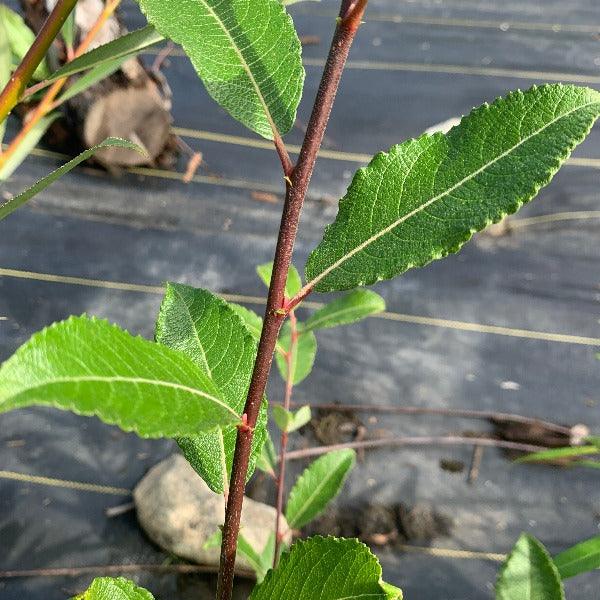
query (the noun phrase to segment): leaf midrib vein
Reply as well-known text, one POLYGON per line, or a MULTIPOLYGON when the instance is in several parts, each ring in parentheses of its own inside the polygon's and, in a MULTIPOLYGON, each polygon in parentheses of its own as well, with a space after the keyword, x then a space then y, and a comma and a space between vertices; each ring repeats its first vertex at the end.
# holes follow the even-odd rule
POLYGON ((183 304, 185 308, 185 313, 188 318, 191 328, 194 337, 197 343, 198 349, 200 350, 203 364, 207 375, 212 379, 212 372, 209 365, 205 349, 201 341, 192 315, 191 310, 183 296, 177 288, 175 288, 175 292, 179 299, 183 304))
POLYGON ((330 472, 328 476, 321 480, 321 483, 316 486, 313 491, 308 497, 306 501, 301 505, 301 509, 297 512, 295 517, 292 521, 291 525, 292 527, 297 523, 299 519, 307 510, 313 500, 330 480, 336 475, 338 469, 342 463, 339 463, 335 469, 330 472))
POLYGON ((581 110, 598 103, 599 102, 593 101, 577 107, 553 119, 542 127, 520 141, 472 173, 471 173, 447 190, 431 199, 395 221, 376 234, 372 236, 360 244, 343 256, 306 284, 305 288, 309 289, 313 288, 328 275, 358 253, 397 227, 404 222, 436 202, 449 194, 480 174, 492 165, 509 155, 526 142, 535 137, 557 122, 581 110))
POLYGON ((278 137, 280 134, 272 116, 269 108, 258 84, 241 50, 237 45, 235 40, 221 19, 208 3, 206 0, 199 0, 213 17, 223 31, 225 35, 229 40, 233 49, 240 61, 245 72, 246 72, 262 106, 270 126, 275 137, 278 137))
POLYGON ((197 396, 203 397, 211 401, 225 409, 238 419, 241 418, 234 410, 221 400, 205 392, 182 384, 136 377, 112 376, 76 376, 74 377, 59 377, 53 378, 47 381, 43 381, 35 385, 25 388, 21 393, 40 388, 49 385, 64 383, 78 383, 95 382, 143 384, 181 390, 197 396))

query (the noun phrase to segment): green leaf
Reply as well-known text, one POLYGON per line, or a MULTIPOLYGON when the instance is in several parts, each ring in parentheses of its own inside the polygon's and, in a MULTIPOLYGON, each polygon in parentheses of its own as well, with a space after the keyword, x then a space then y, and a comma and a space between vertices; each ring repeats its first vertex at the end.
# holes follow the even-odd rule
POLYGON ((583 460, 579 461, 575 461, 572 466, 576 466, 589 468, 600 469, 600 461, 586 460, 583 460))
MULTIPOLYGON (((156 326, 156 341, 185 354, 211 378, 220 390, 225 401, 238 414, 242 414, 253 369, 257 346, 255 341, 236 312, 225 301, 206 290, 193 288, 185 285, 168 283, 156 326)), ((221 493, 227 489, 230 477, 237 431, 236 426, 177 440, 186 458, 214 492, 221 493)), ((262 405, 253 440, 248 479, 252 474, 266 436, 267 409, 265 400, 262 405)))
MULTIPOLYGON (((302 283, 300 275, 294 265, 290 265, 286 282, 285 291, 285 297, 289 299, 295 296, 302 289, 302 283)), ((273 262, 258 265, 256 268, 257 273, 268 289, 270 285, 273 267, 273 262)))
POLYGON ((76 8, 71 11, 64 23, 61 29, 61 34, 64 42, 67 47, 72 50, 75 44, 75 37, 76 27, 75 22, 76 8))
POLYGON ((296 529, 304 526, 318 516, 337 495, 340 491, 348 474, 355 464, 355 453, 351 448, 327 453, 311 463, 298 479, 290 493, 285 513, 289 526, 296 529))
POLYGON ((257 342, 260 340, 263 323, 262 318, 255 312, 241 305, 234 303, 229 303, 230 308, 241 318, 248 330, 257 342))
POLYGON ((95 48, 68 63, 47 77, 44 83, 49 84, 57 80, 121 58, 125 59, 135 55, 153 45, 164 40, 163 36, 158 33, 153 26, 149 25, 143 28, 124 35, 112 41, 95 48))
POLYGON ((110 61, 104 62, 94 67, 80 77, 65 89, 64 93, 60 95, 56 102, 56 106, 60 105, 88 89, 100 81, 108 77, 119 69, 122 65, 129 57, 125 56, 114 59, 110 61))
POLYGON ((0 413, 33 405, 50 406, 87 416, 95 415, 108 424, 117 425, 126 431, 134 431, 143 437, 171 437, 190 434, 240 422, 240 416, 224 402, 213 382, 184 354, 132 335, 106 321, 83 316, 56 323, 36 334, 0 367, 0 413))
POLYGON ((287 431, 291 432, 295 431, 299 429, 305 425, 311 420, 312 416, 311 410, 309 406, 303 406, 293 413, 293 418, 290 429, 287 431))
POLYGON ((397 587, 387 583, 381 581, 381 585, 384 590, 386 594, 387 600, 403 600, 403 594, 401 589, 397 587))
MULTIPOLYGON (((33 149, 44 135, 53 122, 57 120, 61 115, 57 110, 43 117, 31 128, 23 138, 15 151, 0 168, 0 181, 4 181, 8 179, 30 154, 33 149)), ((3 210, 4 204, 0 204, 0 219, 4 218, 3 210)))
POLYGON ((585 441, 590 444, 595 445, 600 451, 600 436, 596 436, 592 435, 585 438, 585 441))
POLYGON ((600 113, 600 93, 592 89, 557 84, 531 88, 528 92, 517 91, 475 110, 446 134, 426 135, 391 148, 390 152, 377 154, 368 166, 358 171, 346 195, 340 202, 336 221, 326 228, 323 240, 309 257, 306 268, 307 282, 317 291, 324 292, 348 289, 396 276, 411 268, 425 265, 460 249, 474 233, 516 211, 546 185, 572 151, 586 136, 600 113))
POLYGON ((294 417, 292 412, 287 410, 281 406, 275 405, 272 410, 273 410, 273 417, 277 425, 281 431, 286 432, 288 431, 288 427, 292 424, 294 417))
POLYGON ((355 539, 343 539, 316 537, 297 541, 288 552, 284 553, 277 568, 268 572, 263 582, 255 587, 249 600, 305 600, 309 599, 330 600, 356 600, 360 599, 379 600, 388 600, 392 598, 402 598, 397 594, 390 597, 391 586, 383 584, 381 567, 377 559, 364 544, 355 539))
POLYGON ((541 462, 551 461, 564 458, 568 458, 593 454, 598 454, 600 450, 595 446, 575 446, 571 447, 557 448, 528 454, 515 460, 516 463, 541 462))
POLYGON ((565 579, 600 568, 600 536, 596 536, 578 544, 555 556, 553 560, 559 572, 561 579, 565 579))
POLYGON ((336 299, 314 313, 302 326, 302 331, 307 331, 334 327, 354 323, 367 317, 381 312, 385 310, 385 302, 383 298, 373 291, 360 289, 348 293, 340 298, 336 299))
POLYGON ((222 542, 222 532, 220 528, 219 528, 206 540, 202 547, 205 550, 220 547, 222 542))
POLYGON ((87 591, 80 595, 76 596, 73 600, 154 600, 154 596, 146 590, 138 586, 131 581, 121 577, 117 578, 104 577, 94 579, 87 591))
POLYGON ((277 425, 282 431, 290 433, 299 429, 311 420, 311 411, 309 406, 302 406, 296 413, 287 410, 281 406, 275 405, 273 408, 273 416, 277 425))
MULTIPOLYGON (((229 305, 238 315, 242 320, 251 334, 257 342, 260 340, 263 323, 262 317, 253 311, 241 305, 234 303, 229 303, 229 305)), ((282 354, 286 352, 278 341, 276 345, 276 351, 282 354)))
MULTIPOLYGON (((264 548, 260 556, 261 572, 257 572, 257 583, 261 583, 264 579, 267 573, 272 567, 274 561, 275 549, 275 535, 274 531, 270 533, 264 548)), ((283 548, 288 549, 284 540, 280 544, 280 549, 283 548)))
POLYGON ((238 550, 246 559, 254 571, 259 582, 263 579, 270 565, 265 569, 263 564, 261 555, 256 551, 244 536, 241 531, 238 538, 238 550))
POLYGON ((8 215, 53 183, 58 179, 89 158, 96 152, 101 149, 109 146, 123 148, 133 149, 145 155, 145 153, 142 148, 131 142, 118 138, 108 138, 101 143, 83 152, 73 159, 37 182, 23 192, 11 198, 0 204, 0 220, 4 219, 8 215))
POLYGON ((274 478, 276 477, 275 471, 278 460, 277 454, 271 437, 267 430, 265 442, 261 450, 261 453, 257 459, 256 468, 270 475, 274 478))
MULTIPOLYGON (((35 35, 25 22, 21 16, 4 5, 0 5, 0 21, 4 26, 4 30, 6 34, 6 38, 10 47, 12 56, 12 61, 15 65, 19 64, 35 40, 35 35)), ((48 76, 49 72, 46 61, 44 58, 38 66, 33 75, 33 79, 40 80, 48 76)))
MULTIPOLYGON (((299 332, 297 342, 292 350, 290 378, 294 386, 298 384, 308 376, 312 370, 317 350, 317 343, 315 335, 312 331, 306 332, 299 332)), ((283 327, 279 340, 279 345, 283 351, 283 353, 277 352, 275 356, 277 365, 281 376, 286 382, 288 379, 288 363, 284 353, 289 352, 292 346, 291 339, 291 330, 289 320, 283 327)))
POLYGON ((287 133, 293 125, 302 91, 304 75, 301 57, 301 46, 291 18, 278 0, 144 0, 140 0, 140 5, 148 20, 165 36, 182 45, 211 96, 236 119, 255 132, 269 139, 287 133))
POLYGON ((533 537, 527 534, 522 534, 517 543, 506 560, 496 584, 496 600, 564 600, 564 592, 561 580, 557 569, 543 545, 533 537))

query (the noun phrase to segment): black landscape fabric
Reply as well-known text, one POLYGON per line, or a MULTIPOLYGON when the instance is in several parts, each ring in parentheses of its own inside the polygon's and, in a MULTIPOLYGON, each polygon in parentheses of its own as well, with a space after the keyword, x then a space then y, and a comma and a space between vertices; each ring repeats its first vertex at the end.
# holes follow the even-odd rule
MULTIPOLYGON (((552 183, 503 230, 480 234, 459 254, 375 287, 392 312, 426 319, 367 320, 360 325, 321 332, 315 372, 294 391, 297 402, 400 404, 514 412, 600 430, 600 244, 600 130, 598 126, 552 183), (579 214, 553 221, 518 220, 566 212, 579 214), (482 325, 504 328, 491 334, 482 325), (461 322, 476 324, 470 332, 461 322)), ((254 138, 210 100, 186 58, 174 55, 165 69, 173 94, 175 126, 188 129, 183 139, 203 153, 208 168, 222 179, 200 179, 188 185, 156 176, 124 173, 117 178, 87 168, 74 171, 0 224, 0 359, 5 359, 36 330, 72 314, 97 314, 151 339, 163 281, 174 280, 228 294, 265 295, 253 268, 272 257, 281 207, 281 177, 275 153, 208 137, 205 132, 254 138), (264 202, 264 193, 277 195, 279 203, 264 202), (105 282, 136 284, 128 289, 105 282)), ((328 133, 327 149, 347 152, 341 159, 320 158, 301 224, 295 261, 300 268, 336 212, 336 203, 365 154, 373 154, 508 91, 547 81, 574 82, 600 89, 600 12, 594 0, 549 0, 493 2, 379 0, 373 3, 352 52, 328 133)), ((481 600, 491 597, 501 555, 509 550, 522 530, 532 532, 554 553, 599 532, 600 488, 597 471, 512 465, 500 450, 485 450, 478 479, 469 486, 465 480, 472 451, 459 447, 372 451, 359 461, 338 504, 359 513, 366 506, 430 506, 450 524, 433 539, 411 539, 376 548, 387 580, 403 588, 406 599, 481 600), (465 463, 467 470, 441 469, 449 464, 465 463)), ((170 558, 144 537, 132 511, 109 518, 106 509, 131 502, 127 493, 150 467, 175 450, 172 441, 148 441, 88 419, 44 408, 0 415, 0 571, 169 562, 170 558), (59 481, 33 482, 17 473, 105 486, 94 490, 70 489, 59 481)), ((306 123, 334 21, 336 2, 301 3, 291 9, 301 35, 318 37, 320 43, 305 46, 307 81, 299 118, 306 123)), ((0 577, 1 600, 62 600, 86 588, 93 574, 0 577)), ((370 434, 431 435, 490 429, 485 423, 436 417, 359 416, 370 434)), ((130 575, 162 600, 211 597, 215 577, 141 571, 130 575)), ((2 190, 15 193, 56 166, 55 159, 32 155, 2 190)), ((597 573, 565 582, 569 600, 598 598, 597 573)), ((135 2, 125 2, 122 15, 130 29, 143 25, 135 2)), ((279 400, 283 389, 274 373, 268 396, 279 400)), ((290 133, 290 143, 301 141, 301 126, 290 133)), ((250 588, 241 585, 237 592, 242 599, 250 588)))

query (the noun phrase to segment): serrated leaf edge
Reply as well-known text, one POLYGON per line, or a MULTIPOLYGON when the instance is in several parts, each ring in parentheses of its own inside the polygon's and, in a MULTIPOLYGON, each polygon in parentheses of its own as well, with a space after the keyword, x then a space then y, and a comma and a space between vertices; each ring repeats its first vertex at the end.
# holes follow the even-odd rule
MULTIPOLYGON (((373 560, 376 571, 376 575, 379 583, 381 584, 382 578, 382 568, 378 558, 372 552, 368 546, 356 538, 341 538, 333 536, 326 536, 317 535, 304 539, 299 539, 287 550, 282 553, 278 566, 274 569, 270 569, 267 573, 263 581, 255 590, 258 590, 260 586, 269 584, 270 579, 277 575, 277 571, 285 569, 288 562, 291 558, 291 554, 298 548, 309 545, 315 541, 326 542, 333 542, 340 545, 351 543, 357 549, 364 549, 373 560)), ((382 595, 386 594, 382 587, 382 595)), ((252 600, 252 593, 249 600, 252 600)), ((338 600, 347 600, 343 598, 338 600)))
MULTIPOLYGON (((324 292, 335 291, 369 285, 388 278, 383 274, 378 274, 361 279, 356 285, 319 288, 319 283, 332 272, 359 252, 435 202, 444 197, 484 171, 491 165, 505 157, 522 145, 562 119, 595 104, 600 104, 600 95, 598 100, 581 105, 572 110, 557 117, 500 155, 453 186, 402 217, 350 251, 311 280, 307 274, 312 252, 307 264, 306 279, 310 281, 304 287, 324 292)), ((536 196, 540 189, 547 185, 564 161, 570 157, 575 146, 583 141, 593 126, 593 121, 582 135, 575 139, 570 147, 556 157, 543 180, 533 186, 532 192, 526 200, 518 199, 495 219, 487 218, 482 228, 471 227, 461 240, 449 248, 438 248, 425 260, 407 264, 403 272, 416 267, 422 267, 438 259, 459 251, 466 242, 476 233, 514 213, 522 206, 536 196)), ((368 169, 376 165, 405 144, 417 143, 424 139, 445 138, 448 134, 436 132, 432 134, 425 133, 417 138, 412 138, 400 144, 392 146, 387 152, 383 151, 376 154, 368 165, 359 169, 355 175, 349 189, 367 175, 368 169)), ((504 96, 499 97, 491 104, 485 103, 471 111, 468 117, 487 110, 501 102, 507 101, 515 96, 525 94, 520 90, 515 90, 504 96)), ((533 85, 528 91, 550 88, 566 88, 573 87, 560 84, 546 84, 541 86, 533 85)), ((340 200, 338 218, 349 199, 347 195, 340 200)), ((323 240, 337 221, 337 217, 334 222, 325 227, 323 240)), ((451 128, 450 132, 461 125, 459 124, 451 128)))
MULTIPOLYGON (((238 57, 259 99, 268 122, 272 130, 273 138, 279 138, 284 132, 280 132, 275 122, 261 90, 242 52, 226 27, 220 18, 205 0, 198 0, 208 11, 213 17, 229 40, 234 51, 238 57)), ((188 44, 174 36, 163 33, 158 26, 149 19, 141 4, 142 11, 148 20, 163 36, 168 38, 181 45, 189 56, 188 48, 188 44)), ((285 9, 278 0, 269 0, 277 3, 281 8, 286 18, 294 31, 295 29, 291 15, 285 9)), ((302 55, 302 45, 296 40, 290 50, 296 50, 301 60, 302 55)), ((303 84, 305 73, 304 68, 302 68, 302 82, 303 84)), ((297 113, 295 109, 294 116, 297 113)))
POLYGON ((495 587, 497 593, 498 586, 504 574, 508 568, 510 561, 518 551, 518 544, 522 537, 526 538, 529 542, 533 542, 534 546, 541 551, 543 555, 547 558, 548 563, 560 586, 561 600, 565 600, 564 587, 560 574, 551 556, 543 544, 532 535, 525 533, 519 537, 519 539, 508 555, 500 571, 496 580, 495 587))
MULTIPOLYGON (((64 383, 82 381, 122 381, 136 383, 146 383, 153 386, 164 387, 183 390, 212 401, 224 408, 238 419, 241 417, 223 401, 200 390, 179 384, 167 383, 156 380, 151 380, 143 378, 119 377, 99 377, 95 376, 87 377, 80 376, 71 378, 55 378, 51 381, 27 388, 27 390, 33 390, 55 382, 64 383)), ((99 318, 94 316, 89 316, 85 314, 78 316, 70 316, 66 320, 55 322, 32 335, 27 342, 20 346, 12 356, 0 365, 0 375, 2 367, 9 361, 17 360, 20 355, 28 352, 29 346, 33 345, 46 338, 51 331, 65 325, 79 322, 82 318, 92 323, 103 323, 119 333, 125 333, 134 339, 138 339, 148 343, 153 343, 141 336, 133 334, 106 319, 99 318)), ((83 416, 95 416, 104 422, 113 425, 117 425, 126 432, 136 432, 134 427, 123 427, 117 420, 105 418, 95 409, 82 411, 77 406, 72 406, 68 409, 76 414, 83 416)), ((54 403, 44 403, 44 406, 51 406, 64 410, 64 406, 54 403)), ((175 350, 168 348, 170 352, 181 354, 175 350)), ((0 414, 2 411, 2 403, 0 399, 0 414)))

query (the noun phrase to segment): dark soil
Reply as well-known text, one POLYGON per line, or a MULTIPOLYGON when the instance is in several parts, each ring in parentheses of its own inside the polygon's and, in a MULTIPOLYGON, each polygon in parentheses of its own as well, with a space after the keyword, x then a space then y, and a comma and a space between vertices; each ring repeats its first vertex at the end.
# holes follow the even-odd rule
POLYGON ((340 408, 340 410, 329 410, 319 409, 315 417, 310 423, 312 431, 319 442, 325 445, 344 443, 363 438, 366 430, 364 425, 354 412, 340 408))
POLYGON ((434 539, 450 535, 453 521, 446 515, 439 513, 433 506, 420 502, 411 507, 400 503, 394 505, 370 504, 354 507, 332 507, 302 531, 307 536, 318 534, 345 537, 357 537, 367 543, 378 546, 392 545, 413 542, 424 544, 431 543, 434 539))

